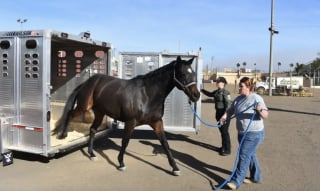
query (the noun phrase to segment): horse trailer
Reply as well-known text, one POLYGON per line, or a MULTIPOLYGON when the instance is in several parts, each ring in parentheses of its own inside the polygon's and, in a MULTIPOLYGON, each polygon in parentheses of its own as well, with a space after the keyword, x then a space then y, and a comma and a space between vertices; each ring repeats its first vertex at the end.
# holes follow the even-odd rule
MULTIPOLYGON (((74 127, 67 138, 63 140, 59 140, 50 132, 55 128, 55 123, 59 118, 63 110, 65 101, 74 88, 96 73, 108 74, 112 55, 112 46, 110 43, 94 40, 90 38, 90 33, 86 32, 79 35, 73 35, 68 33, 51 30, 32 30, 28 31, 10 31, 0 32, 0 134, 0 148, 3 159, 10 158, 10 151, 14 150, 46 156, 51 156, 87 142, 90 122, 92 121, 90 113, 78 119, 72 121, 74 127)), ((103 135, 107 132, 106 128, 100 130, 99 135, 103 135)))
MULTIPOLYGON (((166 51, 162 52, 119 52, 119 65, 116 72, 113 71, 112 74, 116 74, 120 78, 126 79, 130 79, 138 75, 145 74, 163 66, 170 63, 172 61, 177 59, 177 56, 179 56, 183 59, 188 60, 191 58, 195 57, 192 66, 197 76, 197 87, 200 91, 200 86, 202 82, 202 67, 203 63, 202 52, 201 50, 197 51, 190 51, 186 53, 170 53, 166 51)), ((170 131, 193 131, 197 132, 200 128, 200 121, 196 119, 196 117, 190 107, 188 97, 181 91, 176 88, 167 96, 165 103, 165 108, 163 119, 164 125, 164 129, 170 131)), ((200 113, 201 109, 201 101, 192 104, 192 106, 196 112, 200 113)), ((140 129, 150 129, 150 126, 141 126, 140 129)))

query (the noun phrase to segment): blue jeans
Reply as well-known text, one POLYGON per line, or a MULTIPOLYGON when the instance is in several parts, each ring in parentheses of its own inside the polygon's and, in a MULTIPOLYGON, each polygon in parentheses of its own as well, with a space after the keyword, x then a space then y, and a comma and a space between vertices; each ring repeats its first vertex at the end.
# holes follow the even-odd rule
MULTIPOLYGON (((262 131, 252 132, 248 131, 243 142, 240 150, 238 162, 236 170, 232 178, 231 177, 231 182, 235 184, 238 187, 242 184, 246 176, 248 169, 250 173, 250 179, 254 182, 262 182, 262 179, 261 170, 259 166, 258 160, 256 156, 256 150, 257 148, 264 139, 265 134, 264 130, 262 131)), ((239 134, 238 137, 239 144, 243 136, 243 134, 239 134)))

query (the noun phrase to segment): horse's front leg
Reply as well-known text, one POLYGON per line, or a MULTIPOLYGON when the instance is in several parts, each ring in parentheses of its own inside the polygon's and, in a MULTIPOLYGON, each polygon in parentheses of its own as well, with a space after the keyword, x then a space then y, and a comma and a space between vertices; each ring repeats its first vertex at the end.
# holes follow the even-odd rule
POLYGON ((127 168, 126 167, 124 163, 124 159, 123 161, 125 151, 129 143, 130 138, 135 126, 135 122, 134 121, 130 121, 125 123, 124 131, 122 139, 122 142, 121 149, 118 156, 119 167, 117 168, 121 171, 123 171, 127 168))
POLYGON ((176 163, 170 150, 169 145, 166 138, 163 126, 163 122, 164 121, 160 120, 156 122, 149 125, 153 128, 156 135, 160 141, 161 144, 167 156, 169 163, 173 169, 173 175, 178 176, 180 175, 180 171, 176 164, 176 163))

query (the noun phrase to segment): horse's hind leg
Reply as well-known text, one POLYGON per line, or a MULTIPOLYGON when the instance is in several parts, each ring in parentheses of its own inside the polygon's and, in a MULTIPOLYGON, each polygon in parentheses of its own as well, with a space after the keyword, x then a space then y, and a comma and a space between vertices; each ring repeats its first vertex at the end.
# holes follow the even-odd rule
POLYGON ((173 169, 173 173, 175 176, 179 176, 180 175, 180 171, 176 164, 176 163, 170 150, 169 145, 167 141, 163 127, 163 123, 162 120, 160 120, 150 125, 154 130, 154 131, 160 142, 167 156, 169 163, 173 169))
POLYGON ((95 116, 94 120, 90 128, 90 133, 88 145, 88 152, 90 159, 95 159, 96 156, 95 155, 93 152, 93 144, 95 135, 97 131, 97 129, 100 125, 102 122, 104 115, 99 112, 94 112, 95 116))
POLYGON ((121 149, 118 156, 119 167, 117 168, 121 171, 122 171, 126 169, 126 167, 123 161, 124 154, 127 147, 128 146, 131 135, 135 126, 135 124, 132 120, 132 122, 126 122, 125 124, 124 133, 123 133, 121 149))

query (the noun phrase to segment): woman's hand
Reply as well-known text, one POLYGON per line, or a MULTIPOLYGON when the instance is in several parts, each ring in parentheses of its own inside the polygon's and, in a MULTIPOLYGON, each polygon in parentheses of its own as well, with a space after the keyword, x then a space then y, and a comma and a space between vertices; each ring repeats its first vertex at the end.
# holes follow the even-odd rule
POLYGON ((226 121, 227 119, 227 113, 225 113, 219 120, 219 124, 223 125, 226 121))
POLYGON ((259 112, 263 111, 262 110, 262 106, 259 104, 256 105, 256 110, 259 112))
POLYGON ((257 104, 256 109, 260 116, 265 119, 266 118, 268 117, 268 111, 261 108, 263 107, 259 104, 257 104))

